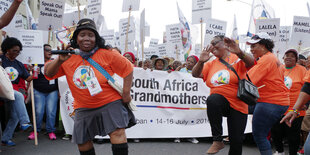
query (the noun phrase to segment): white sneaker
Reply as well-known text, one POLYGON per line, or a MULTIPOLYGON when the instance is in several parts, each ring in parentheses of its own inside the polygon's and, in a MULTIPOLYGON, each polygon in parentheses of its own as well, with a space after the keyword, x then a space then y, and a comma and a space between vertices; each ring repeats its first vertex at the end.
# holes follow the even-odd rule
POLYGON ((190 138, 186 140, 188 140, 188 141, 194 144, 196 144, 200 142, 195 138, 190 138))
POLYGON ((136 143, 139 143, 141 141, 138 139, 134 139, 132 140, 136 143))
POLYGON ((175 138, 174 141, 176 143, 180 143, 180 138, 175 138))
POLYGON ((283 152, 279 153, 277 150, 273 155, 285 155, 285 153, 283 152))

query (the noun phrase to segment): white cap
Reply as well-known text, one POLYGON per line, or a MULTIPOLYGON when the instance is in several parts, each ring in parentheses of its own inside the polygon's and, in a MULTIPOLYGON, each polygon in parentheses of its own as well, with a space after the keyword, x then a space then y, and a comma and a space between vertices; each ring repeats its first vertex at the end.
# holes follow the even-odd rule
POLYGON ((252 38, 245 43, 249 44, 253 44, 257 43, 262 39, 271 39, 271 37, 265 32, 260 32, 256 34, 255 34, 252 38))

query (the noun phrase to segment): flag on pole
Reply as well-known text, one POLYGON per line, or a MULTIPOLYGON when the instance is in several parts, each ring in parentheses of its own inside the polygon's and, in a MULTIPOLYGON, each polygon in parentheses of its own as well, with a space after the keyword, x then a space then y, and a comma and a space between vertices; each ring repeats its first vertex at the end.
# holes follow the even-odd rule
POLYGON ((27 23, 28 27, 28 29, 31 29, 36 30, 37 29, 35 21, 29 6, 28 1, 29 0, 25 0, 24 2, 26 5, 27 20, 29 23, 27 23))
POLYGON ((275 18, 275 14, 273 9, 270 5, 265 2, 265 0, 253 0, 252 5, 252 9, 251 14, 247 36, 251 37, 254 36, 255 32, 255 29, 256 19, 264 19, 275 18))
POLYGON ((231 38, 232 39, 237 43, 239 43, 239 39, 237 25, 236 19, 236 15, 234 15, 234 20, 232 33, 231 38))
POLYGON ((308 1, 307 3, 308 13, 310 17, 310 9, 308 1))
POLYGON ((182 42, 184 51, 185 51, 184 56, 184 60, 186 60, 189 55, 192 48, 191 38, 190 33, 190 29, 189 24, 186 19, 179 7, 177 2, 177 4, 178 14, 181 27, 182 42))

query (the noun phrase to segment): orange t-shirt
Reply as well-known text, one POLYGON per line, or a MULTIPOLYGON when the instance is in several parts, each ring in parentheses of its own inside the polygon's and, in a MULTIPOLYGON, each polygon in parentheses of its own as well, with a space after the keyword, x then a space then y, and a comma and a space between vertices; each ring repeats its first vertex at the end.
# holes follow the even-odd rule
POLYGON ((305 81, 303 82, 307 82, 310 83, 310 71, 309 69, 306 73, 306 74, 303 80, 305 81))
MULTIPOLYGON (((284 65, 281 67, 284 75, 284 79, 285 85, 289 90, 290 101, 290 105, 288 110, 292 110, 297 100, 301 89, 304 83, 303 79, 306 74, 307 71, 305 67, 302 66, 297 64, 294 68, 290 69, 286 69, 284 65)), ((301 111, 300 112, 300 116, 305 116, 305 111, 303 110, 301 111)), ((288 111, 285 113, 286 114, 288 111)))
MULTIPOLYGON (((238 83, 238 79, 234 72, 229 69, 216 58, 215 60, 205 63, 202 72, 203 76, 203 80, 205 81, 207 86, 210 88, 211 92, 210 94, 219 94, 224 96, 229 102, 231 107, 236 110, 246 114, 248 113, 248 105, 246 104, 238 98, 237 99, 238 83)), ((238 74, 241 79, 243 79, 246 77, 246 73, 247 69, 244 62, 239 59, 236 55, 232 54, 230 54, 230 55, 225 61, 232 65, 238 74)))
MULTIPOLYGON (((68 84, 74 98, 74 108, 95 108, 100 107, 106 104, 122 98, 117 91, 108 84, 107 80, 97 69, 90 65, 88 61, 83 59, 80 55, 73 55, 62 64, 57 74, 53 78, 47 77, 45 79, 51 80, 59 77, 65 75, 67 79, 68 84), (93 77, 96 77, 102 89, 102 91, 94 96, 91 96, 85 82, 93 77)), ((99 49, 92 57, 92 59, 105 69, 111 76, 115 73, 122 77, 126 77, 128 75, 133 71, 133 67, 131 63, 124 57, 117 52, 107 50, 103 49, 99 49)))
POLYGON ((259 90, 259 95, 260 97, 257 102, 262 102, 280 105, 285 106, 289 106, 289 92, 284 83, 284 76, 282 72, 280 71, 281 69, 281 64, 273 53, 268 52, 264 55, 258 60, 256 65, 251 68, 248 72, 248 74, 253 84, 254 84, 258 87, 262 87, 259 90))

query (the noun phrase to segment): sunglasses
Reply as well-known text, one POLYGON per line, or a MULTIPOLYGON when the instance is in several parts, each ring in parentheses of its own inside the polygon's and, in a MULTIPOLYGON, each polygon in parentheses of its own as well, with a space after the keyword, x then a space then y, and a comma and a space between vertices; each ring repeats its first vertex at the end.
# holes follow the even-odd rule
POLYGON ((51 52, 51 49, 45 49, 44 47, 44 51, 51 52))

